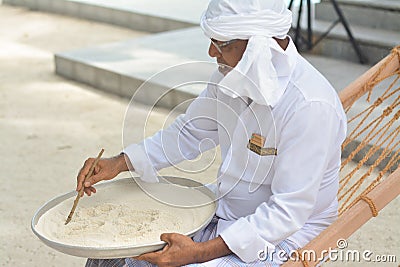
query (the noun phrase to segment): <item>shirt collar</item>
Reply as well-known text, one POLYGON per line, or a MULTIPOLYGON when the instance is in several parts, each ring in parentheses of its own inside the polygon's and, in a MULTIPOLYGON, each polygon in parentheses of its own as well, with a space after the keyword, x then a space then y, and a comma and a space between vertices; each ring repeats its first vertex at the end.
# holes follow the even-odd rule
POLYGON ((297 62, 298 56, 299 55, 295 46, 291 38, 288 35, 289 41, 286 51, 282 49, 277 42, 272 42, 271 47, 272 59, 271 59, 276 71, 278 79, 279 85, 278 91, 275 94, 269 106, 272 108, 279 102, 285 91, 287 87, 297 62))
POLYGON ((272 56, 272 62, 276 70, 278 77, 287 76, 291 76, 296 64, 298 55, 298 52, 290 36, 286 36, 289 38, 289 42, 287 47, 284 51, 277 42, 272 42, 271 46, 272 56))

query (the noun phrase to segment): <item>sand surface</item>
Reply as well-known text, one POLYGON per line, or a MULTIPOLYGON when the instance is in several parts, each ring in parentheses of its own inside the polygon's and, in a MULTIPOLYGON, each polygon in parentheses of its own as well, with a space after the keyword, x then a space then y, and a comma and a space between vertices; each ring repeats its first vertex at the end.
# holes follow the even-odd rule
POLYGON ((168 184, 159 183, 148 185, 155 190, 176 197, 181 201, 188 199, 192 202, 210 203, 206 205, 193 207, 172 206, 144 192, 133 180, 127 179, 105 184, 98 193, 91 197, 82 198, 70 222, 66 226, 64 223, 74 202, 75 196, 68 198, 45 212, 39 219, 35 228, 42 237, 60 244, 91 248, 116 248, 156 243, 160 242, 160 234, 165 233, 172 233, 191 234, 202 226, 213 216, 215 209, 212 199, 198 190, 191 188, 179 187, 168 184))
MULTIPOLYGON (((122 150, 122 123, 128 100, 105 94, 90 87, 55 75, 53 57, 54 53, 86 46, 132 38, 143 35, 143 33, 98 23, 0 5, 0 158, 1 195, 0 208, 1 215, 0 226, 0 266, 84 266, 85 259, 64 255, 44 245, 30 230, 30 220, 37 209, 44 203, 55 196, 72 190, 75 186, 76 175, 86 157, 97 155, 102 146, 106 149, 105 156, 113 156, 122 150)), ((371 220, 348 241, 351 249, 370 250, 376 253, 397 254, 397 263, 385 264, 372 263, 368 266, 396 266, 400 265, 399 214, 400 200, 399 197, 381 212, 377 218, 371 220)), ((149 125, 154 130, 159 129, 166 113, 159 109, 149 125)), ((215 176, 217 167, 213 166, 207 172, 193 178, 203 181, 215 176)), ((345 266, 365 266, 366 263, 350 263, 345 266)), ((138 118, 144 118, 147 114, 138 110, 138 118)), ((132 134, 141 137, 133 129, 132 134)), ((331 263, 338 266, 343 263, 331 263)))

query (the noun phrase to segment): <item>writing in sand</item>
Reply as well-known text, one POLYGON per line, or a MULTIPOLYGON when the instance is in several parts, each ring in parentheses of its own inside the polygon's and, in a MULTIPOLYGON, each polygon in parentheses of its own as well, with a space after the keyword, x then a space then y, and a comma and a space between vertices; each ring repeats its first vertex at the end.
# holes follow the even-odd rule
MULTIPOLYGON (((198 207, 178 207, 165 204, 152 198, 145 193, 136 185, 122 183, 102 188, 93 197, 84 197, 80 202, 70 223, 64 226, 65 221, 73 202, 74 197, 67 199, 44 213, 40 218, 35 229, 46 238, 63 244, 88 247, 116 247, 147 244, 158 242, 162 233, 171 232, 186 234, 199 227, 212 216, 214 209, 213 203, 198 207)), ((205 203, 210 199, 198 190, 188 188, 184 190, 174 187, 171 192, 171 186, 167 184, 157 184, 157 192, 170 192, 169 195, 177 194, 189 197, 192 202, 194 198, 205 203), (172 192, 177 190, 182 192, 172 192)))

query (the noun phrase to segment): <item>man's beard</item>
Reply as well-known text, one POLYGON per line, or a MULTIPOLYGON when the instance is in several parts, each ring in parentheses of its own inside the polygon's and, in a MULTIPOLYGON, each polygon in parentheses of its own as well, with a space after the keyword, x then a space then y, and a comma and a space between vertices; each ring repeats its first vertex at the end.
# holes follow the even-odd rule
POLYGON ((232 68, 224 64, 219 64, 218 69, 219 72, 225 76, 232 70, 232 68))

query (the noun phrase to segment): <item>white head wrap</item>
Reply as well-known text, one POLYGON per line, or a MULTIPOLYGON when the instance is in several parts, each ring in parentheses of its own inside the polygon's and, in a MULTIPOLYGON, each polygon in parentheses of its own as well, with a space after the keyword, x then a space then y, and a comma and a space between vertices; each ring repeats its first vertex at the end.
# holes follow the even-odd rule
POLYGON ((280 93, 276 70, 271 60, 271 42, 276 42, 271 37, 276 37, 280 39, 285 38, 291 26, 292 18, 292 14, 286 7, 284 0, 211 0, 207 9, 202 16, 200 25, 207 37, 222 41, 227 41, 233 39, 243 39, 248 40, 247 47, 241 59, 234 69, 227 74, 220 82, 219 84, 234 91, 221 89, 227 94, 233 97, 246 96, 259 104, 263 104, 274 105, 280 96, 280 93), (249 82, 245 79, 250 79, 253 85, 249 85, 249 82))

